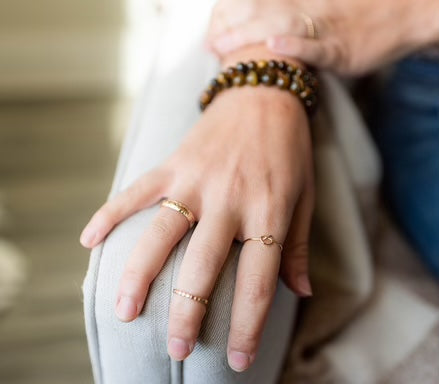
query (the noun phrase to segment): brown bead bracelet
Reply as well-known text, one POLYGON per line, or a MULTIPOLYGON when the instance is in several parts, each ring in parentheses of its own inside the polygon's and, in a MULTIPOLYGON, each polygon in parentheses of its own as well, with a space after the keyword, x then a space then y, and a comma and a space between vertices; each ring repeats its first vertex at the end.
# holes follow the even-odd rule
POLYGON ((280 89, 286 90, 299 98, 310 116, 316 110, 318 98, 318 82, 317 78, 313 72, 289 64, 283 61, 270 60, 270 61, 261 60, 257 62, 253 61, 245 63, 239 63, 234 67, 229 67, 226 71, 220 72, 218 76, 212 80, 210 84, 201 95, 200 100, 200 109, 203 111, 212 101, 218 93, 233 86, 242 86, 247 85, 256 86, 260 84, 268 86, 276 86, 280 89))

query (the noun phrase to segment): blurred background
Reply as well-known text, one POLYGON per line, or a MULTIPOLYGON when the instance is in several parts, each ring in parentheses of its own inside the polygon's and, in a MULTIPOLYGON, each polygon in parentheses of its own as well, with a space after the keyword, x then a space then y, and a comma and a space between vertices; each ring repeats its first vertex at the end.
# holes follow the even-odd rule
MULTIPOLYGON (((157 34, 157 26, 166 9, 166 0, 38 0, 0 0, 0 384, 64 384, 93 383, 83 321, 81 285, 87 268, 89 252, 80 247, 78 240, 81 230, 95 210, 102 204, 109 192, 123 135, 130 123, 133 103, 144 82, 157 34)), ((385 213, 378 220, 377 259, 380 271, 386 273, 434 309, 434 314, 438 319, 439 289, 385 213)), ((405 377, 416 377, 413 372, 430 373, 434 379, 439 377, 436 363, 439 345, 429 341, 438 339, 439 329, 438 325, 433 332, 425 336, 428 345, 402 362, 398 371, 405 377)), ((415 379, 407 382, 424 384, 428 382, 415 379)), ((398 376, 392 383, 401 383, 398 376)))
POLYGON ((151 25, 144 22, 146 13, 160 13, 161 4, 153 1, 121 0, 42 0, 35 2, 24 0, 0 0, 0 384, 92 383, 92 379, 83 323, 81 286, 88 261, 88 252, 80 247, 78 240, 81 230, 93 212, 105 199, 110 187, 122 135, 129 123, 132 101, 142 84, 147 52, 140 43, 153 38, 148 32, 151 25))

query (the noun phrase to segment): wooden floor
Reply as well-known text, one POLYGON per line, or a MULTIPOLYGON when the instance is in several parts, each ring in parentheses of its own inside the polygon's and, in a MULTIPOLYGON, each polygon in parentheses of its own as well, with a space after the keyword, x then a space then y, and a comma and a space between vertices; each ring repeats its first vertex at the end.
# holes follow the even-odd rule
POLYGON ((117 148, 111 141, 115 112, 120 111, 120 101, 108 100, 83 100, 0 104, 0 205, 3 218, 0 225, 0 236, 10 240, 22 249, 27 262, 28 276, 26 284, 12 309, 0 315, 0 384, 49 384, 92 383, 91 373, 84 331, 82 311, 81 285, 88 261, 88 252, 81 248, 78 242, 79 232, 93 211, 105 198, 110 186, 115 163, 117 148))

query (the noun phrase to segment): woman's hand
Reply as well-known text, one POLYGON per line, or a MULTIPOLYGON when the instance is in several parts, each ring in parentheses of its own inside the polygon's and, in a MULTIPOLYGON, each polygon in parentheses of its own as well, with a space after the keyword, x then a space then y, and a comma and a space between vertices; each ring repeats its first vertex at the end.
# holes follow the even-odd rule
MULTIPOLYGON (((244 242, 239 260, 228 347, 228 357, 231 367, 238 371, 245 370, 254 360, 267 314, 274 294, 281 264, 286 284, 304 297, 311 294, 307 273, 308 237, 313 206, 313 181, 310 137, 307 117, 299 100, 285 91, 260 86, 228 89, 217 96, 188 134, 178 150, 160 166, 144 175, 130 187, 97 211, 81 235, 81 244, 90 248, 101 242, 114 226, 135 212, 155 204, 163 197, 181 201, 193 211, 198 221, 184 257, 175 288, 208 299, 233 241, 271 233, 276 241, 284 244, 283 253, 276 245, 266 246, 256 241, 244 242)), ((127 262, 118 291, 116 312, 121 321, 132 321, 138 316, 144 304, 150 285, 159 272, 172 249, 188 230, 188 222, 184 216, 163 206, 144 234, 127 262)), ((175 360, 182 360, 190 354, 195 344, 206 309, 205 305, 174 294, 170 306, 168 352, 175 360)))
POLYGON ((425 46, 439 41, 439 2, 435 0, 332 0, 268 0, 220 0, 215 7, 208 36, 208 45, 221 56, 242 46, 266 41, 268 48, 274 53, 298 58, 308 64, 321 68, 329 69, 344 75, 358 75, 377 68, 425 46), (318 39, 312 39, 307 36, 306 15, 313 20, 318 35, 318 39))

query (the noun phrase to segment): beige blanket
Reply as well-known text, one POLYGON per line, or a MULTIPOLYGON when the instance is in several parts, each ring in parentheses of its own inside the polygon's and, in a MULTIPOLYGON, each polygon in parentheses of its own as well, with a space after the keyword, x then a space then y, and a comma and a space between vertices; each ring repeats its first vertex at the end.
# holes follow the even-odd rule
POLYGON ((304 302, 298 326, 280 384, 376 384, 380 383, 397 384, 439 384, 439 287, 422 267, 377 203, 377 192, 381 172, 377 153, 357 110, 346 91, 337 80, 328 75, 323 75, 323 105, 314 125, 317 192, 314 233, 312 241, 311 276, 315 295, 304 302))

